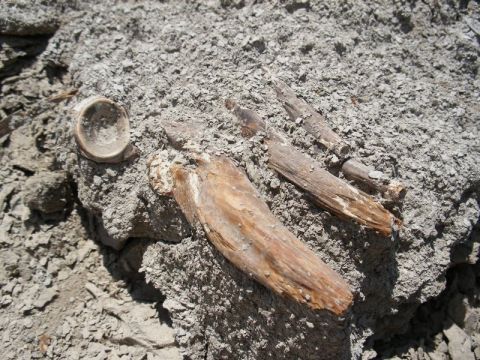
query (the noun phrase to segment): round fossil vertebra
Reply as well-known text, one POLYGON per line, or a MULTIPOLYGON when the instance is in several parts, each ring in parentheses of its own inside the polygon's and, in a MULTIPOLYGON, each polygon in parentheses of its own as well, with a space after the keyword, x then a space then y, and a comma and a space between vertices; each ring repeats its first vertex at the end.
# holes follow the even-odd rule
POLYGON ((74 107, 76 114, 76 122, 74 130, 74 135, 77 143, 83 155, 93 161, 107 163, 118 163, 130 157, 134 152, 134 148, 130 144, 130 136, 129 117, 127 112, 123 107, 111 100, 100 96, 92 96, 82 101, 74 107))

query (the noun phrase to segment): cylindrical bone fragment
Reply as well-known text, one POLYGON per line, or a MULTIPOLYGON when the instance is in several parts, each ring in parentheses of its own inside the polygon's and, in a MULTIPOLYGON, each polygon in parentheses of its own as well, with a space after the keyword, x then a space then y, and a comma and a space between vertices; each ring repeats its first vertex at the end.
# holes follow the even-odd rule
POLYGON ((388 200, 397 201, 401 199, 405 196, 406 190, 404 186, 400 182, 390 181, 385 184, 381 179, 375 178, 372 174, 374 170, 352 158, 344 162, 341 168, 341 170, 347 179, 363 184, 370 188, 378 191, 384 195, 388 200))
MULTIPOLYGON (((401 221, 392 214, 370 196, 324 170, 315 160, 299 151, 286 141, 280 132, 269 129, 266 142, 269 156, 269 166, 287 179, 307 192, 312 198, 316 204, 341 217, 351 219, 386 236, 390 236, 394 228, 401 225, 401 221)), ((243 129, 249 123, 249 135, 251 129, 265 127, 263 120, 253 111, 240 108, 233 100, 228 100, 235 106, 231 106, 243 129), (250 124, 258 122, 257 127, 250 124)))
POLYGON ((371 197, 321 168, 316 161, 287 144, 272 141, 268 141, 269 165, 280 174, 296 185, 304 189, 312 198, 316 204, 343 218, 350 218, 360 224, 377 231, 383 235, 388 236, 392 235, 392 230, 401 225, 402 222, 371 197))
POLYGON ((125 109, 113 101, 104 97, 98 96, 94 96, 84 100, 75 106, 74 110, 76 114, 76 123, 74 129, 74 135, 78 145, 83 155, 91 160, 102 163, 115 163, 123 161, 133 154, 135 149, 130 144, 130 135, 129 118, 125 109))
POLYGON ((193 169, 180 165, 171 167, 174 184, 173 195, 191 224, 201 224, 209 240, 223 255, 237 267, 276 293, 306 304, 313 309, 326 309, 338 315, 344 314, 352 303, 352 294, 347 283, 334 271, 330 268, 312 251, 276 219, 244 173, 235 166, 228 158, 219 156, 202 156, 197 161, 197 167, 193 169))
POLYGON ((300 117, 304 119, 303 124, 306 131, 315 136, 318 141, 334 153, 341 159, 345 161, 341 169, 347 179, 355 181, 383 194, 388 199, 395 201, 402 199, 405 195, 406 191, 405 187, 398 181, 392 181, 387 185, 370 177, 371 170, 357 160, 353 159, 348 159, 349 147, 326 123, 324 117, 317 112, 306 102, 298 98, 290 87, 283 82, 277 79, 273 79, 274 87, 278 98, 282 103, 289 115, 291 120, 295 120, 300 117))
POLYGON ((310 133, 316 137, 319 142, 334 153, 341 159, 346 158, 350 150, 349 145, 327 125, 325 118, 317 112, 307 103, 303 100, 298 98, 290 87, 289 87, 283 82, 277 79, 273 79, 275 89, 278 98, 288 113, 291 119, 295 120, 298 118, 302 118, 305 129, 310 133))

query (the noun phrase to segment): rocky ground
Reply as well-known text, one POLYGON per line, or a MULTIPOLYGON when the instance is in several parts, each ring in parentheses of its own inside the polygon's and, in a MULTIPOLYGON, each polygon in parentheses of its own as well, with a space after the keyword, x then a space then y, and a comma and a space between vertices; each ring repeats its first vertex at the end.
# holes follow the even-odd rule
POLYGON ((7 1, 0 3, 0 333, 6 359, 54 358, 65 359, 332 359, 337 358, 480 359, 480 267, 478 261, 480 238, 479 48, 480 34, 480 5, 473 1, 412 1, 318 2, 305 0, 173 2, 141 1, 7 1), (277 217, 293 232, 348 281, 356 295, 351 313, 339 319, 280 298, 233 267, 209 244, 202 232, 192 231, 171 201, 160 197, 149 188, 146 166, 148 159, 159 150, 170 149, 163 127, 171 123, 193 123, 199 130, 196 136, 200 150, 225 153, 240 164, 277 217), (282 79, 326 116, 329 124, 351 144, 356 157, 406 184, 408 192, 402 204, 384 203, 405 225, 397 238, 387 239, 315 207, 300 190, 266 168, 266 153, 261 136, 243 141, 232 115, 222 105, 229 96, 260 113, 271 124, 287 132, 295 147, 323 162, 334 165, 336 159, 318 146, 299 124, 290 122, 268 83, 271 74, 282 79), (104 95, 124 105, 130 113, 132 142, 139 150, 139 157, 117 165, 97 164, 79 155, 72 134, 72 106, 89 95, 104 95))
MULTIPOLYGON (((76 197, 75 185, 66 173, 56 166, 51 151, 40 138, 45 134, 42 120, 29 119, 28 123, 2 138, 2 158, 0 204, 2 210, 0 232, 0 264, 1 308, 0 325, 4 359, 64 358, 73 359, 180 359, 169 317, 161 307, 162 295, 146 283, 138 271, 142 257, 138 247, 140 242, 117 253, 99 244, 91 216, 86 213, 76 197)), ((33 103, 43 95, 34 92, 33 103)), ((34 80, 28 79, 29 85, 34 88, 34 80)))

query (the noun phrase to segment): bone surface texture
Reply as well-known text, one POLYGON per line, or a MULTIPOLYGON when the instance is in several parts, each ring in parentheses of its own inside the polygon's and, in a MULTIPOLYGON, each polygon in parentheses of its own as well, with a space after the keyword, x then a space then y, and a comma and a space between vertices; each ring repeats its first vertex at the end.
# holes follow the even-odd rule
POLYGON ((379 180, 369 175, 372 170, 357 160, 349 157, 350 148, 348 144, 339 137, 328 125, 324 117, 305 101, 297 97, 292 89, 283 82, 277 79, 273 79, 273 83, 277 96, 293 121, 299 118, 303 118, 303 125, 306 131, 316 137, 317 141, 335 154, 344 161, 341 170, 347 179, 354 181, 382 194, 386 198, 393 201, 401 200, 405 195, 406 189, 400 182, 386 179, 379 180))
POLYGON ((124 108, 113 101, 104 97, 97 96, 93 96, 82 101, 74 108, 76 119, 74 131, 75 138, 82 153, 85 157, 97 162, 113 163, 123 161, 129 151, 130 139, 130 131, 128 114, 124 108))
MULTIPOLYGON (((341 217, 353 220, 386 236, 390 236, 393 229, 401 225, 401 221, 371 197, 367 194, 355 188, 346 182, 336 177, 321 167, 319 163, 307 155, 303 154, 289 143, 283 134, 273 129, 268 129, 266 142, 269 156, 269 166, 285 178, 306 191, 317 205, 341 217)), ((254 130, 267 128, 264 122, 254 111, 240 108, 232 99, 227 104, 235 104, 230 107, 238 119, 242 128, 242 134, 254 135, 254 130)))
POLYGON ((232 161, 223 156, 204 156, 197 157, 197 167, 192 168, 181 165, 173 165, 171 172, 174 184, 173 195, 182 210, 192 225, 200 225, 211 242, 232 264, 278 294, 306 304, 313 309, 326 309, 338 315, 345 314, 352 302, 352 294, 347 283, 283 225, 276 218, 243 172, 234 165, 232 161))

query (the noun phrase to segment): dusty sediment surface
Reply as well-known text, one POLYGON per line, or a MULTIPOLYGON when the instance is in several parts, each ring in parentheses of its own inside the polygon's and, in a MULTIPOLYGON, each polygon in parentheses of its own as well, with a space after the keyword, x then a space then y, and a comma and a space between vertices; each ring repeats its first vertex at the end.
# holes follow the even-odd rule
MULTIPOLYGON (((394 337, 411 330, 419 305, 439 296, 445 290, 447 269, 477 262, 480 185, 480 85, 478 78, 480 10, 477 2, 323 2, 291 0, 262 3, 249 1, 169 2, 84 2, 38 5, 8 2, 0 4, 0 40, 1 121, 14 131, 1 137, 1 258, 7 270, 1 276, 3 336, 10 332, 7 323, 14 320, 16 332, 6 344, 13 358, 22 347, 40 357, 43 319, 61 316, 82 302, 87 309, 70 315, 78 324, 98 315, 101 321, 110 321, 109 305, 101 302, 115 296, 136 308, 134 292, 115 290, 115 281, 124 278, 130 291, 135 283, 154 291, 127 270, 118 275, 111 268, 125 268, 121 253, 99 245, 105 265, 96 251, 88 251, 92 264, 67 259, 96 240, 117 249, 149 243, 135 250, 137 266, 144 250, 142 274, 158 290, 148 300, 157 302, 163 334, 175 334, 175 344, 168 340, 119 340, 114 330, 91 336, 77 327, 62 338, 60 323, 49 322, 46 356, 70 358, 61 346, 76 348, 78 357, 98 356, 168 356, 154 351, 177 351, 191 359, 295 359, 370 358, 395 355, 398 343, 417 357, 419 343, 394 337), (354 307, 343 319, 276 296, 231 265, 210 244, 200 229, 191 229, 173 201, 155 194, 148 184, 147 161, 160 150, 173 151, 164 129, 183 123, 194 132, 184 132, 193 150, 227 154, 243 169, 277 217, 349 283, 354 293, 354 307), (317 208, 300 190, 268 169, 262 136, 242 140, 236 120, 223 106, 225 98, 235 98, 241 105, 257 111, 272 125, 287 132, 290 140, 299 149, 325 163, 335 163, 334 156, 320 148, 298 123, 289 120, 268 81, 272 75, 282 79, 326 117, 328 122, 351 146, 355 157, 407 185, 407 195, 401 204, 383 204, 404 221, 404 228, 391 240, 317 208), (132 142, 140 155, 119 164, 98 164, 79 155, 72 134, 72 106, 90 95, 103 95, 123 105, 129 111, 132 142), (50 280, 7 269, 17 255, 19 268, 51 276, 50 280), (21 299, 38 296, 46 304, 26 312, 21 299), (79 89, 73 98, 55 103, 46 99, 69 89, 79 89), (86 283, 64 273, 82 273, 86 283), (43 187, 36 200, 33 186, 43 187), (69 296, 67 286, 80 292, 69 296), (105 348, 88 349, 96 342, 105 348), (92 294, 88 301, 78 294, 92 294), (72 306, 62 305, 70 297, 72 306)), ((460 315, 446 315, 434 334, 420 333, 425 337, 441 334, 421 356, 475 356, 475 330, 464 332, 472 345, 459 349, 459 329, 465 328, 460 315)), ((478 306, 477 266, 469 265, 474 287, 461 292, 459 303, 478 306)), ((117 314, 117 322, 130 323, 117 314)))

